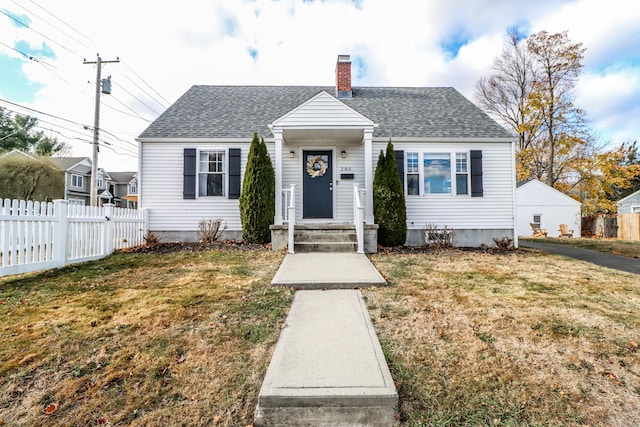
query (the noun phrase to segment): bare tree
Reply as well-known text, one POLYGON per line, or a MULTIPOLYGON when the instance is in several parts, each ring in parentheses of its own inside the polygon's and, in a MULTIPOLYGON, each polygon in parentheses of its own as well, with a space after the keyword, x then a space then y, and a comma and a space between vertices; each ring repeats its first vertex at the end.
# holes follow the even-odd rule
POLYGON ((531 56, 528 51, 525 42, 516 27, 508 28, 504 46, 500 55, 495 58, 491 68, 491 74, 487 77, 483 77, 476 83, 475 92, 475 98, 482 108, 506 127, 518 135, 518 151, 526 150, 536 137, 540 127, 537 110, 530 108, 529 100, 533 85, 537 79, 531 56))

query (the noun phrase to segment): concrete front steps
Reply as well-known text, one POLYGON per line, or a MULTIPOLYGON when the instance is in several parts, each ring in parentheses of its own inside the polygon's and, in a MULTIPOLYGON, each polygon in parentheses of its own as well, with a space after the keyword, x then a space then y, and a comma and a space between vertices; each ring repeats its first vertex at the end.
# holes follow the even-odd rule
MULTIPOLYGON (((321 224, 300 223, 295 224, 294 239, 294 252, 312 253, 325 252, 348 253, 357 251, 357 242, 355 225, 346 223, 338 224, 321 224)), ((271 225, 272 250, 281 250, 287 248, 288 244, 288 225, 271 225)), ((365 253, 377 253, 377 240, 378 224, 364 224, 363 248, 365 253)))
POLYGON ((322 252, 356 252, 357 248, 357 239, 355 225, 329 224, 312 224, 306 225, 296 224, 294 232, 294 252, 299 253, 322 252))
POLYGON ((311 290, 297 291, 290 311, 279 338, 259 395, 254 426, 356 426, 389 427, 394 425, 398 404, 398 397, 395 386, 360 291, 343 289, 339 290, 311 290))

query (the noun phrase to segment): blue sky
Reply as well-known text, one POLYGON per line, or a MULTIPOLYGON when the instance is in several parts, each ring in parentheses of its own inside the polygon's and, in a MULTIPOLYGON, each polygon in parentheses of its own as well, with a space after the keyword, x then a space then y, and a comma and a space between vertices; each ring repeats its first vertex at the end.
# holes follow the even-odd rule
MULTIPOLYGON (((576 94, 577 103, 587 112, 602 141, 615 144, 640 138, 640 2, 633 0, 541 0, 527 3, 517 0, 395 0, 183 0, 179 6, 150 0, 113 0, 96 8, 96 3, 61 0, 0 0, 0 99, 58 116, 41 116, 44 131, 73 144, 73 155, 89 155, 91 135, 82 125, 93 125, 96 66, 83 64, 84 60, 94 61, 99 51, 104 60, 119 57, 122 62, 103 66, 103 77, 111 76, 113 94, 102 96, 101 121, 105 145, 101 152, 102 165, 112 170, 136 169, 135 138, 164 109, 194 84, 333 85, 337 54, 352 54, 354 85, 385 86, 452 86, 472 100, 475 81, 488 73, 493 58, 501 51, 506 28, 517 26, 525 35, 542 30, 553 32, 568 30, 571 41, 585 44, 584 70, 576 94)), ((0 101, 0 106, 22 112, 20 108, 0 101)))

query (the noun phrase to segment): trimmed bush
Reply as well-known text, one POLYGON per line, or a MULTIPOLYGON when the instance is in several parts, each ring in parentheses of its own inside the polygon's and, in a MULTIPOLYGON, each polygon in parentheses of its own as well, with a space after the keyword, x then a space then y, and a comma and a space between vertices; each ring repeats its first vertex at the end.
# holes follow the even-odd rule
POLYGON ((406 210, 403 187, 399 175, 396 163, 395 153, 390 139, 386 149, 386 155, 381 151, 379 156, 373 183, 373 204, 374 218, 379 227, 378 232, 378 243, 383 246, 399 246, 405 243, 407 235, 406 210))
POLYGON ((273 166, 269 157, 264 139, 260 140, 255 132, 250 148, 239 202, 244 241, 248 243, 255 243, 259 244, 268 243, 271 239, 269 226, 273 223, 275 212, 275 175, 273 166))

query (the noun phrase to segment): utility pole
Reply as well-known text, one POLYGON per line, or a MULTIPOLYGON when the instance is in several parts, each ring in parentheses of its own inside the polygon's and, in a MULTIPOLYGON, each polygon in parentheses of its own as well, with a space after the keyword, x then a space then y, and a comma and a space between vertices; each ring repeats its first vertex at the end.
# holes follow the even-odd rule
POLYGON ((102 80, 101 77, 101 72, 102 64, 109 63, 118 63, 120 59, 105 61, 102 59, 98 53, 96 61, 90 61, 84 60, 82 64, 97 64, 96 90, 95 97, 94 132, 93 130, 93 152, 91 178, 90 201, 91 206, 98 206, 97 195, 97 174, 98 170, 99 134, 100 95, 101 93, 110 94, 110 78, 102 80))

